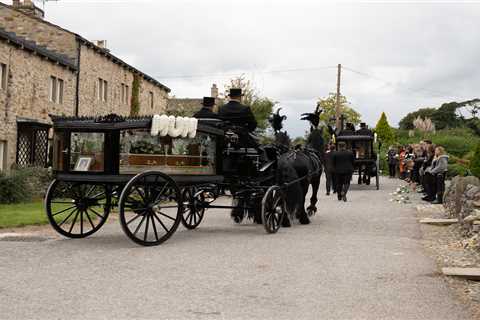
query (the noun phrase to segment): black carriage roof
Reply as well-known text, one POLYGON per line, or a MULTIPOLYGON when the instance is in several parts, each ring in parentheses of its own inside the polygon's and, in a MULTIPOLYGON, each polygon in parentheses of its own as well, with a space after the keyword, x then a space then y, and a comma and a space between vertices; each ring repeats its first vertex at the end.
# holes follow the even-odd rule
MULTIPOLYGON (((150 129, 153 116, 151 115, 131 117, 125 117, 114 114, 109 114, 109 115, 93 117, 85 117, 63 116, 49 115, 52 120, 54 129, 64 129, 84 131, 109 131, 133 129, 150 129)), ((197 130, 201 132, 217 135, 223 135, 224 131, 218 128, 218 125, 222 123, 222 121, 215 119, 198 119, 199 121, 197 130)))
POLYGON ((374 140, 374 136, 368 135, 340 135, 336 136, 336 138, 337 141, 372 141, 374 140))

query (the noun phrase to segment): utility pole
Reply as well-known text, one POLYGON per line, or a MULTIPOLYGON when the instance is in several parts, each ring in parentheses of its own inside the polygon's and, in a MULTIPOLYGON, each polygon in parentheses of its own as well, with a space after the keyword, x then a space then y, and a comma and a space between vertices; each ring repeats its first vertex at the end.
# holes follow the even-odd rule
POLYGON ((336 121, 336 129, 338 132, 342 130, 342 118, 341 120, 342 112, 340 102, 340 92, 341 72, 341 64, 338 64, 337 79, 337 84, 336 103, 336 113, 335 117, 336 121))

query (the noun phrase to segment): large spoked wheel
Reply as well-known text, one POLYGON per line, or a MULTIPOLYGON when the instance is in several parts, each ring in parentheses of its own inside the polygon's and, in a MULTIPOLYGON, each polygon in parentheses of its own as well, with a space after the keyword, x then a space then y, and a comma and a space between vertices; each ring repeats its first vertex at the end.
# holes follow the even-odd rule
POLYGON ((111 199, 110 188, 104 185, 100 185, 79 183, 66 182, 55 180, 49 186, 45 200, 45 206, 48 219, 53 228, 62 235, 71 238, 84 238, 90 236, 101 228, 106 221, 110 211, 111 205, 111 199))
POLYGON ((267 191, 264 196, 262 200, 262 218, 264 227, 267 233, 276 233, 280 227, 286 211, 286 205, 284 196, 282 190, 277 186, 271 186, 267 191))
POLYGON ((183 198, 183 209, 181 222, 185 228, 192 230, 198 227, 203 219, 205 211, 204 202, 205 204, 205 198, 203 193, 197 194, 196 195, 197 189, 193 187, 188 187, 184 189, 182 194, 183 198))
POLYGON ((119 213, 121 226, 126 235, 133 241, 141 245, 148 246, 158 245, 169 239, 176 230, 180 222, 183 209, 181 192, 174 180, 167 175, 163 173, 155 171, 149 171, 137 175, 128 182, 121 194, 119 201, 119 213))

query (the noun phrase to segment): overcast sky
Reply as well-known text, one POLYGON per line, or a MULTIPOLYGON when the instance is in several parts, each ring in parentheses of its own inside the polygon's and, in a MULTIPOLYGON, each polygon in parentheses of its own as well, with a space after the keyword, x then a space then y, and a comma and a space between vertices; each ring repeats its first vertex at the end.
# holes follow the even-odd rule
POLYGON ((339 63, 362 74, 345 69, 342 75, 342 91, 367 123, 375 125, 382 111, 386 112, 391 124, 395 126, 405 114, 420 107, 436 107, 444 102, 480 97, 480 1, 357 1, 330 2, 293 0, 289 1, 165 0, 61 0, 45 4, 46 19, 75 32, 90 40, 106 39, 112 52, 168 86, 176 97, 201 97, 209 94, 211 83, 217 83, 221 89, 232 75, 244 74, 253 81, 261 94, 278 101, 288 115, 286 127, 292 136, 303 135, 308 125, 298 120, 300 113, 313 110, 317 98, 326 96, 336 88, 336 65, 339 63))

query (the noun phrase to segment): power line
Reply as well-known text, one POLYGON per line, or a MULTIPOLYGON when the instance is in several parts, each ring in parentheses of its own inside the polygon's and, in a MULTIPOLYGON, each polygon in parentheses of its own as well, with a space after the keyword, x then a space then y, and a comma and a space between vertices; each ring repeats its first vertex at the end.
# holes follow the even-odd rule
POLYGON ((275 70, 255 71, 257 70, 240 71, 237 73, 228 73, 206 74, 183 75, 161 76, 157 76, 158 79, 181 79, 200 78, 204 78, 227 77, 231 77, 240 75, 248 73, 263 74, 287 73, 293 72, 312 71, 319 70, 336 68, 336 66, 324 66, 322 67, 304 67, 300 68, 280 69, 275 70))
POLYGON ((444 93, 446 92, 433 91, 425 87, 419 88, 414 88, 406 86, 396 84, 392 82, 364 72, 360 71, 347 67, 344 66, 343 69, 344 69, 351 72, 382 82, 386 85, 389 86, 405 88, 407 90, 414 92, 424 92, 429 93, 435 96, 453 96, 457 97, 460 96, 455 94, 455 95, 444 93))

